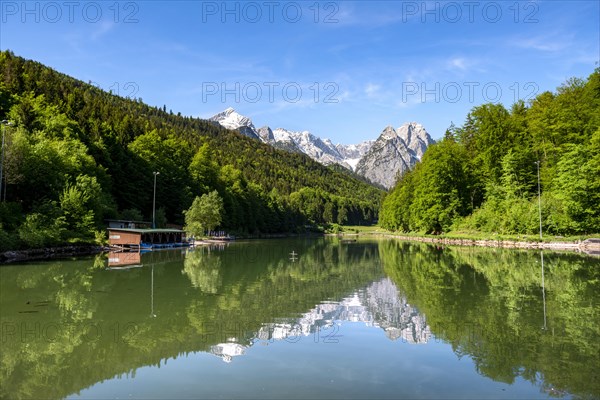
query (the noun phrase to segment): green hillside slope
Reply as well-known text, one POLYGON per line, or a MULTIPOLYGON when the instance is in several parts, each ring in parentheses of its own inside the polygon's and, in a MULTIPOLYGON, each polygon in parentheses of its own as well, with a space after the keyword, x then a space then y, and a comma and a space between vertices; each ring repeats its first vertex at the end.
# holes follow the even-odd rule
POLYGON ((151 218, 154 171, 158 171, 156 198, 157 219, 159 223, 183 223, 183 213, 197 196, 216 190, 224 200, 225 213, 221 228, 236 232, 265 233, 291 231, 310 223, 337 223, 366 224, 376 219, 382 191, 337 168, 327 168, 304 155, 285 152, 200 119, 167 112, 166 107, 151 107, 139 99, 122 98, 55 71, 37 62, 26 60, 7 51, 0 53, 0 119, 12 122, 13 126, 5 126, 6 138, 2 195, 7 201, 0 207, 1 241, 4 248, 40 246, 94 239, 105 218, 151 218))

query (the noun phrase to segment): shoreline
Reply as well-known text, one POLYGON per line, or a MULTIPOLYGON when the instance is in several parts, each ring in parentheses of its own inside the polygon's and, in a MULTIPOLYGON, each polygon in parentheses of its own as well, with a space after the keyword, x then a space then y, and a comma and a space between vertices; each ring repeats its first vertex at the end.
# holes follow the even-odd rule
POLYGON ((590 238, 591 239, 572 241, 523 241, 507 239, 480 239, 458 238, 435 237, 423 236, 412 236, 393 233, 375 232, 361 232, 357 233, 352 233, 330 234, 330 236, 363 236, 380 237, 397 239, 405 241, 412 241, 426 243, 435 243, 447 245, 487 247, 492 248, 506 248, 521 249, 544 250, 569 251, 582 252, 591 255, 600 255, 600 239, 590 238))
POLYGON ((54 247, 20 250, 11 250, 1 253, 0 254, 0 266, 15 263, 33 261, 42 261, 65 258, 93 255, 107 251, 107 247, 95 245, 69 245, 67 246, 54 247))
MULTIPOLYGON (((538 250, 571 251, 600 257, 600 239, 595 238, 573 241, 522 241, 506 239, 480 239, 415 236, 405 235, 375 231, 376 232, 368 232, 325 234, 320 235, 316 234, 303 235, 299 234, 284 234, 264 235, 260 237, 240 237, 241 240, 273 239, 306 236, 339 237, 378 237, 425 243, 433 243, 457 246, 470 246, 494 248, 504 248, 538 250)), ((109 247, 94 245, 68 245, 70 246, 53 247, 37 249, 17 250, 10 250, 0 254, 0 266, 15 263, 34 261, 44 261, 74 257, 88 256, 110 251, 109 247)), ((225 242, 200 240, 195 244, 199 246, 225 242)))
MULTIPOLYGON (((4 265, 34 261, 48 261, 56 259, 64 259, 74 257, 79 257, 88 256, 111 251, 111 247, 107 246, 93 245, 70 245, 32 249, 16 250, 10 250, 0 253, 0 268, 4 265)), ((297 233, 282 233, 278 234, 250 235, 238 236, 237 239, 244 240, 272 239, 307 236, 321 237, 323 235, 312 233, 307 234, 297 233)), ((194 244, 198 246, 233 242, 229 240, 199 240, 194 244)))

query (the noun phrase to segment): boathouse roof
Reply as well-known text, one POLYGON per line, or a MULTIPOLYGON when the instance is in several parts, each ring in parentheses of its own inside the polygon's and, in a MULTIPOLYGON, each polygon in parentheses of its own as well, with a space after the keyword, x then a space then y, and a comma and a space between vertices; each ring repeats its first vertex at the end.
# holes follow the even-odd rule
POLYGON ((147 233, 180 233, 184 232, 183 230, 175 229, 144 229, 122 228, 107 228, 108 230, 134 233, 138 233, 142 234, 147 233))

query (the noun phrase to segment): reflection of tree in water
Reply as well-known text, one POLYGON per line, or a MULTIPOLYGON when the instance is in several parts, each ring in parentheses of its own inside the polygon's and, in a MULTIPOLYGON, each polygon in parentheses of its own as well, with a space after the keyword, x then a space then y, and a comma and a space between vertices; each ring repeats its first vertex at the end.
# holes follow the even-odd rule
POLYGON ((79 268, 64 268, 62 262, 55 262, 42 269, 24 269, 19 272, 17 279, 18 287, 22 289, 36 289, 36 297, 40 296, 39 285, 45 285, 47 289, 52 289, 49 295, 43 300, 49 304, 56 304, 61 313, 62 319, 67 321, 71 324, 81 323, 91 320, 94 312, 99 304, 88 294, 92 289, 94 267, 94 263, 87 262, 86 265, 79 268), (47 287, 50 282, 51 287, 47 287))
POLYGON ((221 257, 204 248, 200 248, 188 253, 184 261, 184 267, 182 272, 187 275, 191 282, 193 287, 199 288, 202 292, 210 294, 216 294, 222 285, 221 268, 221 257))
POLYGON ((379 250, 385 271, 420 311, 426 314, 433 333, 436 337, 451 344, 458 356, 466 355, 473 359, 478 372, 495 380, 511 384, 519 377, 539 385, 540 389, 552 396, 559 396, 563 393, 579 394, 584 398, 599 398, 600 384, 597 373, 600 350, 600 328, 597 322, 600 314, 600 260, 573 254, 544 253, 545 267, 545 297, 542 293, 540 252, 461 247, 439 248, 428 245, 391 241, 380 242, 379 250))
MULTIPOLYGON (((90 340, 98 337, 98 331, 94 329, 93 317, 99 305, 97 300, 92 294, 94 263, 84 259, 77 264, 59 261, 46 264, 42 267, 10 268, 11 272, 3 274, 3 286, 5 290, 11 286, 20 289, 16 293, 15 299, 20 299, 21 293, 26 293, 27 302, 18 302, 18 313, 9 307, 0 312, 0 319, 2 327, 11 327, 17 333, 3 337, 0 355, 0 398, 34 398, 33 393, 43 393, 48 382, 56 381, 60 370, 65 367, 61 361, 67 359, 75 350, 89 345, 90 340), (15 382, 12 376, 13 372, 18 377, 20 372, 23 380, 15 382)), ((14 300, 9 296, 3 296, 3 302, 14 300)))

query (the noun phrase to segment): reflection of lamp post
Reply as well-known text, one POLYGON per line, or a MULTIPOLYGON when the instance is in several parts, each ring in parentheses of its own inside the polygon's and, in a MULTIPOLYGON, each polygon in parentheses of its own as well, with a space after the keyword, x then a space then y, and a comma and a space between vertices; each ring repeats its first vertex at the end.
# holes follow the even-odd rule
POLYGON ((154 314, 153 297, 153 293, 154 269, 154 265, 152 265, 151 268, 151 312, 150 317, 156 318, 156 314, 154 314))
POLYGON ((544 325, 543 329, 545 330, 547 329, 546 318, 546 311, 545 292, 544 271, 544 264, 543 251, 541 251, 540 254, 541 258, 542 278, 542 285, 543 305, 543 309, 544 325))
POLYGON ((542 240, 542 225, 541 204, 541 197, 540 176, 540 162, 539 160, 534 163, 537 165, 538 189, 538 199, 539 219, 539 226, 540 240, 542 240))
POLYGON ((154 182, 153 201, 153 205, 152 222, 152 226, 153 230, 156 226, 155 223, 155 208, 156 190, 156 177, 161 173, 157 172, 153 172, 154 178, 154 182))
MULTIPOLYGON (((2 198, 2 188, 3 174, 4 154, 5 136, 6 126, 10 126, 13 124, 7 120, 3 120, 1 121, 2 125, 2 144, 1 151, 0 172, 0 198, 2 198)), ((4 200, 6 197, 6 186, 5 184, 4 191, 4 200)))

